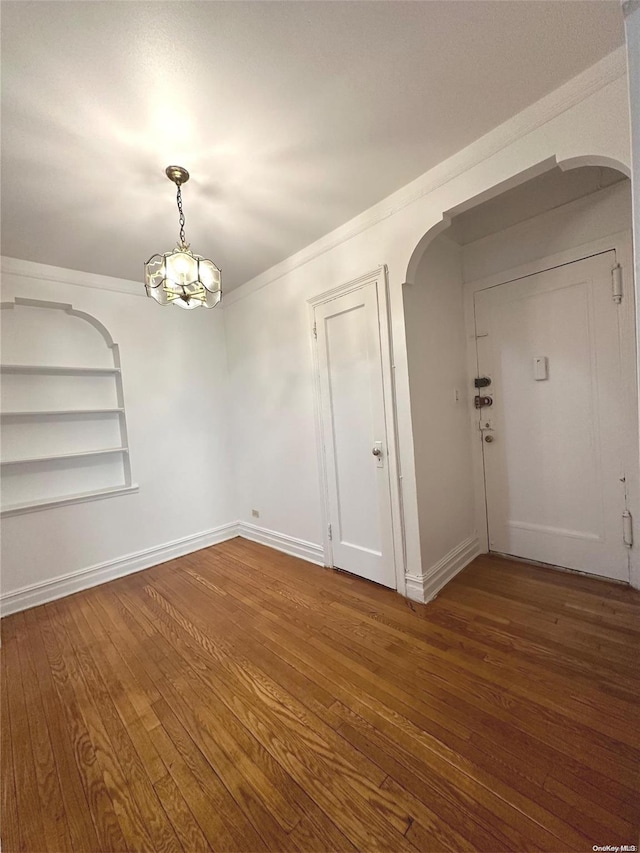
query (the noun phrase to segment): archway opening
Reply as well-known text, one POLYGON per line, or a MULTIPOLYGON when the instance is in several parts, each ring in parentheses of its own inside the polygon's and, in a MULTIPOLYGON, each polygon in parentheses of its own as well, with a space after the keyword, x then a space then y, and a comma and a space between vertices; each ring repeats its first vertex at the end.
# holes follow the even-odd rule
MULTIPOLYGON (((466 563, 457 554, 470 556, 489 550, 627 581, 634 566, 634 551, 620 540, 615 549, 616 572, 596 560, 576 559, 555 528, 568 530, 573 539, 587 542, 612 538, 606 521, 615 515, 609 506, 598 512, 598 502, 620 500, 617 534, 622 538, 624 510, 631 515, 638 504, 637 415, 630 183, 626 175, 609 165, 572 165, 570 169, 555 165, 528 179, 447 212, 442 222, 421 239, 410 262, 404 294, 404 305, 423 575, 442 574, 444 582, 466 563), (496 306, 486 308, 482 323, 492 322, 492 347, 501 322, 501 342, 490 358, 477 341, 489 333, 478 325, 478 294, 491 292, 494 302, 518 300, 517 314, 496 306), (548 550, 523 547, 512 532, 536 527, 559 546, 548 550), (606 334, 600 326, 602 287, 617 314, 617 340, 613 336, 613 313, 608 328, 609 340, 597 351, 596 337, 606 334), (621 265, 622 302, 614 303, 615 278, 584 287, 578 280, 601 274, 606 265, 621 265), (602 430, 606 419, 615 419, 621 470, 613 473, 602 430), (581 453, 572 448, 566 419, 578 412, 593 423, 583 429, 581 453), (593 366, 617 346, 620 351, 609 359, 612 371, 619 360, 621 380, 616 387, 593 366), (552 507, 554 490, 576 506, 574 513, 545 509, 544 502, 552 507), (544 279, 544 270, 572 270, 565 283, 558 271, 557 285, 544 279), (495 371, 491 387, 473 387, 483 370, 495 371), (509 359, 530 371, 507 381, 509 359), (535 379, 533 362, 536 355, 546 367, 547 379, 535 379), (596 256, 605 258, 597 271, 576 263, 596 256), (475 409, 475 397, 492 397, 493 406, 475 409), (559 344, 575 339, 575 349, 562 355, 559 344), (500 514, 506 535, 498 536, 495 518, 500 514), (530 435, 516 407, 530 419, 530 435), (543 476, 534 473, 547 465, 556 467, 543 476), (486 312, 496 310, 502 319, 486 319, 486 312), (554 408, 544 396, 560 395, 554 408), (609 415, 601 403, 603 396, 611 402, 609 415), (530 448, 530 464, 518 464, 530 448), (493 494, 488 494, 487 481, 494 478, 493 494), (579 349, 589 339, 596 349, 579 349), (613 475, 621 487, 604 482, 613 475), (531 482, 516 483, 526 472, 531 482), (585 322, 574 320, 582 310, 585 322), (486 502, 500 503, 500 512, 486 502), (510 282, 521 282, 509 292, 510 282)), ((581 430, 579 419, 571 429, 581 430)))

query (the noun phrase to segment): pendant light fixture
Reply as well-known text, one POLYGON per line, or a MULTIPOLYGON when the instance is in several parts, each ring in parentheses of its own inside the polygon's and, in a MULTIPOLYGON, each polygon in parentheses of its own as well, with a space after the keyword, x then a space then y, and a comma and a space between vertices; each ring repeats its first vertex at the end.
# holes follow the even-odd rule
POLYGON ((221 301, 221 271, 213 262, 193 253, 186 241, 184 228, 185 220, 182 204, 181 186, 189 180, 189 172, 181 166, 168 166, 165 174, 177 187, 177 201, 180 229, 177 248, 170 252, 153 255, 145 264, 145 287, 147 295, 162 305, 172 304, 185 309, 191 309, 200 307, 213 308, 221 301))

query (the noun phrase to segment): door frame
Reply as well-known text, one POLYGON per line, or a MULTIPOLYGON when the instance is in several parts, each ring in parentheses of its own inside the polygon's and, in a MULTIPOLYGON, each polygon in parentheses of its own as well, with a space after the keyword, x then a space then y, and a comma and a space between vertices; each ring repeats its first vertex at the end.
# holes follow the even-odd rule
POLYGON ((400 471, 396 419, 395 380, 390 318, 387 266, 383 265, 354 279, 307 299, 309 322, 309 336, 312 358, 316 446, 320 479, 322 523, 323 527, 322 542, 325 567, 333 567, 333 551, 328 529, 330 515, 326 447, 323 427, 319 361, 315 325, 315 308, 370 284, 376 284, 378 297, 378 322, 380 337, 384 416, 386 435, 392 535, 392 555, 397 591, 406 597, 404 526, 400 487, 401 476, 400 471))
MULTIPOLYGON (((623 294, 619 315, 622 385, 628 407, 628 417, 625 424, 623 458, 628 490, 628 505, 634 520, 635 546, 630 549, 630 578, 640 569, 640 467, 638 459, 638 436, 640 428, 638 421, 638 350, 636 338, 635 297, 632 232, 625 230, 571 248, 464 284, 464 307, 467 347, 468 387, 473 390, 473 382, 477 375, 477 358, 474 297, 477 292, 585 259, 598 254, 613 251, 617 262, 622 266, 623 294)), ((477 412, 473 405, 473 394, 469 394, 469 411, 477 530, 481 553, 489 553, 487 501, 484 478, 484 468, 481 443, 478 439, 477 412)))

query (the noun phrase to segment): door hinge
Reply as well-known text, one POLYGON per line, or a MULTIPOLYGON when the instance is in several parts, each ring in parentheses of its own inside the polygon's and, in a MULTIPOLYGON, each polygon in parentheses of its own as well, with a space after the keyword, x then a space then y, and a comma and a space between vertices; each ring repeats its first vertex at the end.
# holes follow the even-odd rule
POLYGON ((631 548, 633 545, 633 523, 632 516, 629 510, 624 510, 622 514, 623 526, 623 540, 626 547, 631 548))
POLYGON ((332 526, 329 522, 328 527, 328 538, 331 542, 332 538, 332 526))
POLYGON ((621 303, 623 298, 622 277, 622 267, 618 262, 612 269, 611 273, 612 275, 612 298, 615 303, 621 303))
POLYGON ((315 321, 312 329, 315 340, 317 340, 317 325, 315 321))

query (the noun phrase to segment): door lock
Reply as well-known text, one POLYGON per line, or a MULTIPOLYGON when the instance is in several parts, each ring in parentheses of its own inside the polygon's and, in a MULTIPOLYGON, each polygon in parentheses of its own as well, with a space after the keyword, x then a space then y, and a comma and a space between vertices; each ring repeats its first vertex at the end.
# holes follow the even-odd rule
POLYGON ((488 443, 492 443, 494 440, 494 436, 490 434, 488 434, 484 436, 484 441, 488 443))
POLYGON ((476 410, 477 409, 490 406, 494 403, 492 397, 486 396, 475 396, 474 401, 476 410))
POLYGON ((491 384, 491 379, 488 377, 478 377, 474 379, 474 386, 478 389, 482 388, 487 387, 491 384))
POLYGON ((375 441, 372 450, 372 454, 376 460, 376 468, 384 468, 383 446, 381 441, 375 441))

